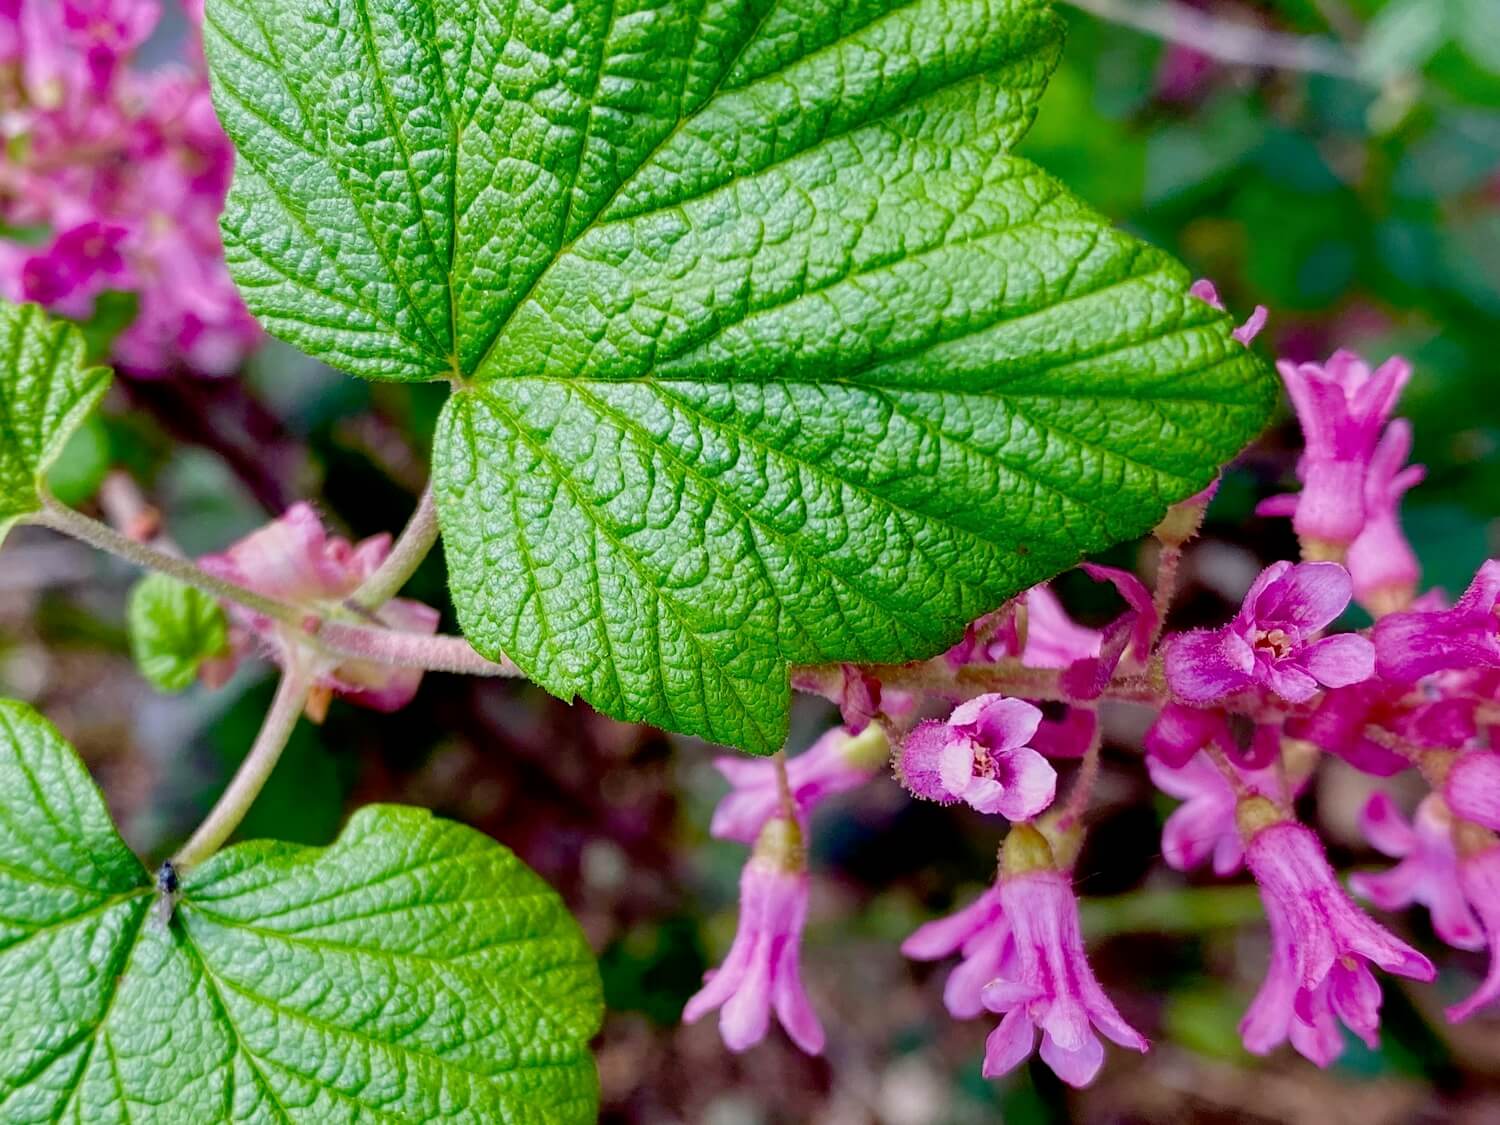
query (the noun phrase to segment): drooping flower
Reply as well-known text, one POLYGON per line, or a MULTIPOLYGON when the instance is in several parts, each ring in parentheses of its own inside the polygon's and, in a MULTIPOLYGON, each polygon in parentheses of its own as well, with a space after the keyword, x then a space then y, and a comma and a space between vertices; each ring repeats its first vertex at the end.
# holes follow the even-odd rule
POLYGON ((959 1019, 973 1019, 983 1012, 982 990, 991 981, 1002 975, 1006 967, 1014 961, 1014 944, 1011 927, 1004 917, 998 882, 968 906, 947 917, 924 924, 911 934, 901 946, 903 955, 916 960, 938 960, 959 952, 962 961, 947 975, 944 991, 944 1004, 950 1014, 959 1019))
POLYGON ((1291 702, 1305 702, 1315 694, 1320 684, 1334 688, 1366 680, 1374 670, 1374 652, 1368 639, 1352 633, 1319 638, 1317 634, 1342 612, 1352 596, 1349 574, 1334 563, 1292 563, 1280 560, 1266 569, 1252 585, 1235 620, 1221 629, 1192 631, 1178 636, 1166 647, 1165 670, 1170 687, 1182 701, 1203 705, 1258 684, 1291 702))
POLYGON ((1170 701, 1163 706, 1155 720, 1144 736, 1144 747, 1149 755, 1171 769, 1182 768, 1200 751, 1212 743, 1227 751, 1234 742, 1226 715, 1218 709, 1192 707, 1170 701))
POLYGON ((1008 1073, 1028 1057, 1036 1047, 1037 1031, 1042 1034, 1040 1057, 1064 1081, 1074 1086, 1086 1086, 1097 1074, 1103 1062, 1103 1047, 1094 1029, 1121 1046, 1145 1052, 1148 1043, 1121 1015, 1100 987, 1087 960, 1081 934, 1077 901, 1065 875, 1053 866, 1050 849, 1039 832, 1025 824, 1013 827, 1001 853, 1000 910, 1011 926, 1015 945, 1013 962, 982 990, 983 1005, 1005 1017, 987 1039, 983 1073, 992 1079, 1008 1073))
POLYGON ((1339 349, 1325 364, 1278 362, 1278 368, 1302 428, 1305 446, 1296 471, 1303 486, 1292 522, 1307 555, 1339 558, 1366 526, 1365 497, 1366 478, 1379 438, 1411 373, 1411 365, 1401 357, 1392 357, 1373 371, 1356 353, 1339 349))
MULTIPOLYGON (((1246 322, 1232 332, 1233 339, 1248 347, 1264 328, 1268 318, 1268 311, 1265 306, 1257 305, 1246 322)), ((1199 279, 1190 286, 1188 293, 1221 311, 1228 311, 1214 283, 1207 279, 1199 279)))
POLYGON ((1395 724, 1399 714, 1389 702, 1400 695, 1400 690, 1376 676, 1363 682, 1328 690, 1310 714, 1287 722, 1287 732, 1290 736, 1310 742, 1319 748, 1340 757, 1357 769, 1375 776, 1390 776, 1409 768, 1411 761, 1368 737, 1365 730, 1372 724, 1395 724))
POLYGON ((1490 961, 1487 973, 1479 988, 1468 999, 1448 1008, 1445 1014, 1450 1022, 1460 1022, 1500 998, 1500 843, 1491 843, 1461 857, 1458 862, 1459 884, 1467 901, 1481 921, 1490 953, 1490 961))
POLYGON ((1340 887, 1315 834, 1305 826, 1284 819, 1265 798, 1254 797, 1242 802, 1238 810, 1242 833, 1247 837, 1246 861, 1259 886, 1271 929, 1271 964, 1264 982, 1239 1027, 1247 1050, 1262 1055, 1290 1038, 1295 1048, 1320 1065, 1327 1065, 1343 1047, 1331 1018, 1336 1017, 1373 1047, 1378 1033, 1380 990, 1369 968, 1370 962, 1389 972, 1427 982, 1436 975, 1431 962, 1369 918, 1340 887))
POLYGON ((1376 792, 1360 813, 1360 828, 1367 842, 1384 854, 1402 861, 1384 872, 1359 872, 1350 877, 1351 889, 1385 911, 1394 911, 1418 903, 1428 908, 1436 934, 1449 944, 1462 949, 1483 949, 1484 934, 1459 885, 1457 854, 1452 836, 1452 818, 1439 796, 1430 793, 1418 806, 1412 822, 1408 824, 1388 793, 1376 792))
MULTIPOLYGON (((278 518, 232 545, 225 553, 202 557, 198 563, 207 573, 267 596, 308 608, 310 615, 342 615, 344 602, 379 566, 392 549, 389 535, 377 535, 354 545, 341 538, 329 536, 311 506, 299 502, 278 518)), ((354 703, 380 711, 393 711, 405 706, 416 692, 422 676, 421 670, 348 660, 321 672, 318 683, 354 703)), ((283 634, 286 626, 236 603, 227 607, 235 627, 236 647, 242 654, 253 637, 273 659, 285 666, 296 641, 283 634)), ((436 632, 440 614, 426 604, 406 599, 393 599, 376 611, 375 618, 385 627, 403 632, 430 634, 436 632)))
POLYGON ((959 705, 945 722, 928 720, 918 724, 903 743, 898 765, 904 782, 915 795, 946 803, 962 800, 980 812, 998 813, 1014 821, 1033 817, 1050 805, 1055 794, 1056 772, 1047 760, 1028 744, 1042 718, 1041 712, 1033 704, 988 693, 959 705))
MULTIPOLYGON (((1220 878, 1234 874, 1241 867, 1245 853, 1236 822, 1237 792, 1207 754, 1199 752, 1181 767, 1171 768, 1157 756, 1148 756, 1146 765, 1153 782, 1160 790, 1184 802, 1165 820, 1161 840, 1163 858, 1174 870, 1190 871, 1212 856, 1212 869, 1220 878)), ((1279 795, 1280 783, 1273 769, 1238 770, 1243 785, 1248 791, 1271 797, 1279 795)))
MULTIPOLYGON (((822 735, 809 749, 787 760, 786 769, 797 817, 804 828, 813 810, 826 799, 865 784, 886 768, 890 749, 884 734, 878 726, 869 726, 857 735, 844 727, 836 727, 822 735)), ((781 813, 776 764, 768 759, 754 759, 741 756, 721 756, 714 761, 715 767, 733 787, 717 805, 709 828, 712 836, 753 845, 767 823, 781 813)))
POLYGON ((821 1053, 825 1034, 803 988, 800 973, 800 943, 808 909, 809 889, 800 831, 794 823, 779 817, 766 824, 740 878, 740 922, 731 949, 720 967, 707 973, 704 986, 685 1004, 683 1021, 691 1024, 713 1009, 720 1009, 719 1029, 724 1042, 733 1051, 743 1051, 763 1040, 773 1011, 793 1042, 808 1055, 821 1053))
POLYGON ((1398 683, 1409 684, 1437 671, 1500 667, 1500 560, 1488 560, 1480 567, 1469 587, 1450 610, 1412 610, 1388 615, 1377 622, 1373 633, 1379 674, 1398 683))

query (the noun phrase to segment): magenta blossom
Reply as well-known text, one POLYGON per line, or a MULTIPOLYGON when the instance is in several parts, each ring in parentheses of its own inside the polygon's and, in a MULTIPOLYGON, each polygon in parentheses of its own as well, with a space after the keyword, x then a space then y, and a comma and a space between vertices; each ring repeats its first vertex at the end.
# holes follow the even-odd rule
POLYGON ((1490 750, 1474 750, 1461 754, 1452 764, 1443 783, 1443 797, 1449 808, 1455 815, 1495 831, 1500 831, 1500 753, 1490 750))
POLYGON ((800 830, 792 822, 777 818, 766 825, 740 879, 740 924, 724 964, 706 975, 704 986, 685 1004, 683 1020, 691 1024, 715 1008, 721 1009, 719 1027, 724 1043, 733 1051, 743 1051, 765 1038, 772 1010, 796 1045, 810 1055, 821 1053, 825 1034, 804 990, 800 975, 800 943, 808 909, 809 883, 803 860, 800 830))
POLYGON ((1037 866, 1030 852, 1051 855, 1039 834, 1027 826, 1017 826, 1005 841, 999 907, 1013 929, 1014 963, 982 990, 984 1006, 1005 1016, 987 1040, 983 1072, 989 1079, 1007 1074, 1035 1050, 1038 1029, 1042 1032, 1041 1058, 1062 1080, 1076 1087, 1090 1084, 1103 1064, 1103 1049, 1094 1028, 1119 1045, 1140 1051, 1147 1050, 1147 1041, 1125 1021, 1099 985, 1086 958, 1081 934, 1077 901, 1065 875, 1049 866, 1037 866), (1015 851, 1023 851, 1023 862, 1015 862, 1015 851))
POLYGON ((958 952, 962 960, 949 974, 945 983, 944 1002, 949 1013, 959 1019, 973 1019, 983 1013, 982 990, 991 981, 1009 971, 1015 960, 1012 930, 1003 913, 998 883, 986 891, 973 903, 950 916, 923 924, 900 946, 903 955, 916 960, 938 960, 958 952))
POLYGON ((1166 648, 1165 671, 1174 693, 1185 702, 1203 705, 1259 684, 1290 702, 1304 702, 1316 694, 1319 683, 1333 688, 1359 682, 1373 674, 1374 652, 1368 639, 1351 633, 1318 639, 1317 634, 1343 612, 1352 594, 1349 574, 1338 564, 1278 562, 1267 568, 1252 585, 1236 618, 1228 625, 1218 630, 1200 630, 1179 635, 1166 648))
POLYGON ((1446 1015, 1450 1022, 1460 1022, 1500 998, 1500 844, 1492 843, 1474 853, 1463 856, 1458 863, 1459 884, 1467 901, 1480 918, 1490 951, 1490 961, 1487 974, 1480 986, 1468 999, 1447 1009, 1446 1015))
POLYGON ((1371 459, 1365 490, 1365 526, 1349 548, 1346 563, 1351 575, 1356 600, 1376 617, 1406 608, 1412 601, 1421 573, 1419 563, 1402 529, 1399 508, 1405 493, 1424 479, 1426 471, 1422 465, 1405 465, 1412 446, 1412 430, 1409 421, 1399 418, 1390 423, 1371 459))
MULTIPOLYGON (((837 727, 823 734, 809 749, 786 761, 788 780, 799 821, 805 827, 809 815, 823 800, 866 784, 887 765, 888 745, 880 728, 868 727, 857 736, 846 728, 837 727)), ((733 786, 716 807, 709 830, 714 837, 754 844, 767 822, 779 815, 780 800, 775 763, 769 759, 723 756, 715 759, 714 766, 733 786)))
MULTIPOLYGON (((1164 861, 1175 870, 1190 871, 1212 856, 1212 870, 1222 878, 1236 873, 1243 863, 1244 851, 1235 816, 1238 795, 1224 774, 1206 753, 1199 753, 1182 766, 1174 769, 1155 756, 1148 756, 1146 764, 1153 783, 1164 792, 1184 802, 1165 820, 1161 840, 1164 861)), ((1274 798, 1281 791, 1275 770, 1266 768, 1237 771, 1244 787, 1251 792, 1274 798)))
MULTIPOLYGON (((328 536, 312 507, 300 502, 270 523, 240 540, 224 553, 202 557, 198 564, 208 573, 264 595, 308 608, 310 615, 344 613, 343 603, 379 566, 392 549, 389 535, 377 535, 354 545, 341 538, 328 536)), ((322 671, 318 683, 354 703, 380 711, 396 711, 408 703, 421 683, 421 670, 350 660, 322 671)), ((247 608, 232 603, 227 608, 237 628, 236 647, 242 651, 253 636, 276 662, 285 665, 296 642, 284 636, 282 624, 247 608)), ((374 614, 381 625, 403 632, 433 634, 439 625, 439 612, 424 604, 406 599, 393 599, 374 614)))
POLYGON ((1037 730, 1043 715, 1030 703, 988 693, 959 705, 945 722, 923 721, 909 734, 900 752, 899 767, 904 782, 915 795, 946 803, 962 800, 980 812, 999 813, 1012 821, 1032 818, 1048 807, 1055 796, 1056 772, 1047 760, 1027 743, 1037 730))
POLYGON ((1380 991, 1368 965, 1372 962, 1386 971, 1428 982, 1436 975, 1431 962, 1364 914, 1339 885, 1315 834, 1303 825, 1280 819, 1272 806, 1261 798, 1252 798, 1240 806, 1242 830, 1248 829, 1246 861, 1260 888, 1271 931, 1271 965, 1261 989, 1239 1027, 1247 1050, 1263 1055, 1290 1037, 1296 1049, 1320 1065, 1327 1065, 1342 1048, 1334 1015, 1372 1047, 1378 1034, 1380 991))
MULTIPOLYGON (((1232 332, 1233 339, 1248 347, 1264 328, 1268 318, 1268 311, 1265 306, 1257 305, 1246 322, 1232 332)), ((1222 300, 1213 282, 1206 279, 1199 279, 1190 286, 1188 293, 1221 311, 1227 311, 1227 307, 1222 300)))
POLYGON ((1449 610, 1414 610, 1388 615, 1376 623, 1374 637, 1379 674, 1398 683, 1408 684, 1437 671, 1500 667, 1500 560, 1487 560, 1464 593, 1449 610))
POLYGON ((1303 430, 1306 447, 1297 468, 1302 485, 1292 523, 1305 548, 1340 555, 1365 527, 1365 480, 1382 432, 1411 373, 1411 365, 1401 357, 1392 357, 1374 371, 1355 353, 1340 349, 1325 364, 1278 362, 1278 368, 1303 430))
POLYGON ((1375 776, 1390 776, 1409 768, 1411 762, 1405 757, 1367 737, 1365 731, 1369 725, 1395 725, 1399 714, 1391 705, 1391 700, 1400 696, 1401 690, 1375 676, 1361 683, 1328 690, 1309 715, 1287 722, 1287 733, 1340 757, 1359 770, 1375 776))
POLYGON ((1390 795, 1380 791, 1372 796, 1360 813, 1360 829, 1373 848, 1402 862, 1381 873, 1358 872, 1350 877, 1350 887, 1358 894, 1388 912, 1418 903, 1428 908, 1435 933, 1451 946, 1470 950, 1484 948, 1484 933, 1459 884, 1457 854, 1452 836, 1453 820, 1441 798, 1431 793, 1418 806, 1411 825, 1406 822, 1390 795))
POLYGON ((1164 705, 1144 738, 1144 746, 1151 758, 1172 769, 1183 767, 1200 751, 1211 744, 1227 750, 1235 744, 1226 715, 1221 710, 1193 707, 1170 702, 1164 705))
POLYGON ((1076 661, 1098 656, 1103 639, 1102 631, 1075 624, 1056 595, 1045 585, 1039 585, 1028 591, 1026 599, 1027 620, 1026 639, 1020 660, 1029 667, 1038 668, 1065 669, 1076 661))

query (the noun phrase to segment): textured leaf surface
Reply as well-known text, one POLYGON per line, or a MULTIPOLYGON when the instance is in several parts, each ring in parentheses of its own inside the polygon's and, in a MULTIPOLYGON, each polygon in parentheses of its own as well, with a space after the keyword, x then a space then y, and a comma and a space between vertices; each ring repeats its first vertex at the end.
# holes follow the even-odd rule
POLYGON ((85 366, 85 343, 76 327, 50 318, 36 305, 17 306, 0 300, 0 542, 19 517, 39 510, 43 475, 60 454, 66 442, 107 387, 111 376, 107 369, 85 366))
POLYGON ((47 722, 19 703, 0 703, 0 1120, 10 1123, 66 1122, 81 1125, 269 1123, 589 1122, 597 1111, 596 1077, 586 1046, 600 1017, 600 988, 589 950, 556 895, 507 851, 477 832, 414 809, 375 805, 357 812, 335 844, 324 850, 261 841, 229 848, 189 874, 171 926, 160 922, 150 877, 117 836, 98 791, 72 751, 47 722))
POLYGON ((195 679, 202 663, 224 653, 229 642, 226 618, 217 600, 164 574, 152 574, 138 582, 131 592, 127 608, 127 621, 132 655, 140 671, 151 684, 163 692, 175 693, 186 689, 195 679))
POLYGON ((1118 232, 1009 147, 1026 129, 1060 46, 1059 23, 1039 0, 582 0, 565 6, 427 0, 210 0, 208 42, 220 113, 241 154, 224 224, 231 267, 253 309, 274 332, 364 377, 453 381, 435 450, 435 481, 455 600, 466 635, 488 656, 507 655, 553 693, 578 696, 609 713, 768 752, 784 735, 790 664, 923 658, 955 641, 968 621, 1089 552, 1148 530, 1170 503, 1194 492, 1262 426, 1274 394, 1265 369, 1230 338, 1227 318, 1187 295, 1188 276, 1164 255, 1118 232))

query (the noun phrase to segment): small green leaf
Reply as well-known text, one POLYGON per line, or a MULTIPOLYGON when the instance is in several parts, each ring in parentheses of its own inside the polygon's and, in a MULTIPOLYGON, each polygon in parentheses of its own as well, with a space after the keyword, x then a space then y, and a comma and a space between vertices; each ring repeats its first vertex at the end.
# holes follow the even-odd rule
POLYGON ((228 644, 227 622, 219 603, 213 598, 165 574, 151 574, 137 583, 130 593, 127 609, 127 621, 133 658, 146 679, 159 690, 170 693, 184 691, 195 679, 201 664, 224 653, 228 644))
POLYGON ((107 368, 85 367, 85 345, 77 327, 50 318, 38 307, 0 302, 0 543, 18 519, 40 509, 43 476, 107 387, 111 376, 107 368))
POLYGON ((1231 321, 1188 294, 1189 275, 1163 254, 1116 230, 1037 167, 1008 151, 1029 125, 1061 45, 1060 22, 1041 0, 585 0, 567 4, 475 4, 463 0, 209 0, 206 36, 219 114, 239 153, 224 224, 227 260, 251 308, 272 331, 328 362, 366 377, 454 383, 434 445, 434 482, 455 604, 466 636, 487 656, 507 655, 543 687, 613 714, 767 753, 786 731, 790 665, 890 662, 935 655, 1008 596, 1154 524, 1169 504, 1199 490, 1263 425, 1275 396, 1266 367, 1230 337, 1231 321))
POLYGON ((472 830, 407 807, 373 806, 358 811, 335 843, 324 850, 270 842, 237 844, 186 875, 175 917, 163 925, 150 876, 122 843, 84 766, 51 726, 23 704, 4 702, 0 710, 0 1121, 122 1125, 132 1122, 325 1125, 336 1122, 588 1122, 597 1113, 597 1081, 587 1046, 602 1014, 597 970, 580 931, 553 892, 501 846, 472 830))

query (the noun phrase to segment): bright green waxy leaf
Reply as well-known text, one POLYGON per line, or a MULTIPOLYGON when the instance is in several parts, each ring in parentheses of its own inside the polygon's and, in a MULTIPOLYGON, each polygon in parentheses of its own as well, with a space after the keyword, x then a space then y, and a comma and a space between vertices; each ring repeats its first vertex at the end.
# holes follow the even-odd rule
POLYGON ((149 682, 164 693, 182 692, 194 681, 203 662, 224 654, 228 644, 227 622, 220 604, 213 598, 165 574, 152 574, 138 582, 131 592, 127 607, 127 619, 132 655, 138 667, 149 682))
POLYGON ((230 266, 252 308, 274 332, 366 378, 449 379, 456 386, 436 435, 434 477, 455 602, 467 637, 488 656, 507 655, 544 687, 613 714, 768 752, 785 734, 789 665, 926 658, 957 640, 967 622, 1091 552, 1148 530, 1171 503, 1196 491, 1263 425, 1275 393, 1265 368, 1230 337, 1230 320, 1187 294, 1189 276, 1164 255, 1119 232, 1010 148, 1027 127, 1060 47, 1059 22, 1040 0, 600 0, 555 5, 469 3, 465 0, 209 0, 207 38, 219 112, 240 153, 224 224, 230 266))
POLYGON ((110 375, 108 369, 85 366, 85 344, 77 328, 51 318, 34 305, 16 306, 0 300, 0 542, 18 519, 40 509, 43 475, 61 453, 67 441, 108 386, 110 375))
POLYGON ((324 850, 263 841, 233 846, 186 875, 174 918, 165 925, 151 878, 117 836, 99 794, 76 756, 46 721, 21 704, 0 702, 0 1120, 10 1123, 271 1123, 588 1122, 597 1112, 596 1075, 586 1046, 600 1019, 599 977, 583 938, 556 895, 507 851, 477 832, 414 809, 373 805, 357 812, 336 843, 324 850))

